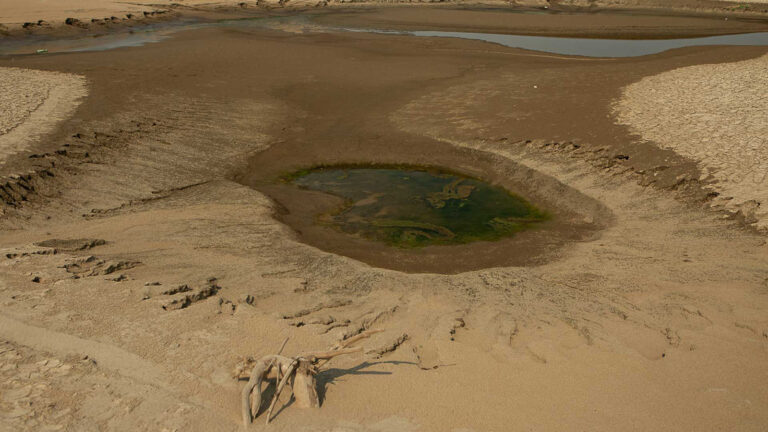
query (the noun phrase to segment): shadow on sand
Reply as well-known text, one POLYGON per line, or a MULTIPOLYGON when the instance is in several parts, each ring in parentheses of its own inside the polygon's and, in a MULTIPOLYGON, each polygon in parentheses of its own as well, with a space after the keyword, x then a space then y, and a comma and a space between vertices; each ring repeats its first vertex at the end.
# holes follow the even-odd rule
POLYGON ((364 370, 373 366, 385 364, 400 365, 412 365, 417 366, 417 363, 404 361, 381 361, 371 362, 365 361, 355 366, 347 369, 332 368, 321 372, 317 375, 317 385, 318 395, 321 405, 324 402, 327 389, 328 386, 336 383, 339 379, 349 375, 390 375, 394 372, 382 371, 372 371, 364 370))
MULTIPOLYGON (((393 372, 383 371, 370 371, 364 370, 373 366, 385 364, 400 365, 412 365, 417 366, 417 363, 404 361, 383 361, 371 362, 365 361, 355 366, 347 369, 333 368, 320 372, 317 376, 317 388, 320 405, 324 402, 327 386, 333 384, 341 378, 350 375, 391 375, 393 372)), ((274 395, 276 384, 269 380, 262 391, 262 400, 258 415, 265 415, 265 414, 274 395)), ((289 401, 281 405, 273 414, 272 419, 277 418, 283 411, 295 402, 292 396, 289 401)), ((281 392, 281 396, 285 394, 281 392)))

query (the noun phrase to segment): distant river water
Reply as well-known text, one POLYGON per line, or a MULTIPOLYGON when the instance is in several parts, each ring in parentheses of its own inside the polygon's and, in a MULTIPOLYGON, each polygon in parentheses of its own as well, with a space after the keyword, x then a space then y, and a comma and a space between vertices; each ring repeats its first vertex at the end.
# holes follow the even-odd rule
POLYGON ((609 58, 632 57, 654 54, 672 49, 693 46, 768 46, 768 32, 749 33, 690 38, 662 39, 610 39, 559 37, 466 32, 410 30, 398 31, 358 28, 341 28, 324 26, 313 23, 305 16, 292 16, 234 20, 224 20, 213 23, 194 23, 168 24, 134 29, 129 33, 118 33, 106 35, 53 40, 35 39, 0 43, 0 55, 64 52, 96 51, 138 46, 163 40, 180 31, 221 26, 228 27, 278 29, 290 27, 291 31, 312 32, 363 32, 387 35, 407 35, 417 37, 445 37, 478 40, 508 47, 562 55, 609 58))

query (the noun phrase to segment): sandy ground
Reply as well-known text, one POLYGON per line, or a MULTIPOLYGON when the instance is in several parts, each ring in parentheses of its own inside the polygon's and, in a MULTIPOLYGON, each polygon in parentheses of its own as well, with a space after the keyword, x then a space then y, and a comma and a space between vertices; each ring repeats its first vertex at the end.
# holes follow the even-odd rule
POLYGON ((717 181, 713 188, 721 195, 712 204, 742 211, 749 220, 761 228, 768 228, 768 120, 768 102, 764 90, 768 84, 768 76, 764 73, 768 65, 768 56, 757 59, 721 65, 705 65, 683 68, 646 78, 627 87, 616 106, 617 118, 641 137, 700 162, 703 168, 703 179, 711 175, 717 181))
POLYGON ((69 117, 87 94, 86 80, 81 76, 16 68, 0 68, 0 166, 4 164, 8 156, 27 149, 30 143, 36 142, 54 129, 58 122, 69 117))
MULTIPOLYGON (((0 24, 13 28, 26 23, 33 24, 27 28, 31 30, 38 28, 38 21, 43 20, 42 26, 61 26, 68 17, 81 21, 77 26, 89 26, 91 19, 100 20, 114 17, 118 20, 126 20, 128 15, 135 19, 143 19, 145 12, 149 14, 158 11, 167 11, 171 9, 193 10, 198 9, 206 10, 220 8, 241 8, 241 3, 255 7, 258 2, 252 1, 245 2, 237 0, 211 1, 203 0, 183 0, 177 1, 167 0, 127 2, 114 0, 4 0, 2 9, 0 9, 0 24)), ((295 0, 294 4, 305 7, 317 3, 305 0, 295 0)), ((263 6, 269 4, 277 5, 278 0, 262 2, 263 6)))
POLYGON ((63 22, 67 18, 86 19, 108 17, 119 14, 121 18, 128 13, 139 13, 150 9, 139 4, 106 0, 5 0, 0 15, 0 22, 4 24, 15 24, 43 20, 53 23, 63 22))
POLYGON ((768 244, 765 237, 704 204, 699 162, 651 142, 639 141, 628 126, 614 123, 613 104, 632 83, 693 67, 742 67, 765 57, 765 47, 697 47, 637 59, 587 60, 537 54, 470 41, 361 34, 294 34, 248 29, 209 29, 183 33, 157 44, 109 51, 0 59, 0 65, 78 75, 88 80, 89 98, 45 138, 0 167, 0 340, 0 427, 4 430, 240 430, 239 394, 243 384, 231 375, 242 356, 274 353, 287 335, 286 355, 324 348, 364 327, 385 330, 365 343, 365 352, 335 360, 318 376, 321 410, 299 410, 285 395, 269 428, 260 416, 248 430, 364 432, 382 431, 635 430, 765 431, 768 421, 768 371, 768 244), (283 222, 285 209, 269 190, 275 175, 314 163, 377 161, 423 163, 437 159, 452 168, 503 183, 511 179, 532 191, 557 197, 559 207, 578 209, 584 222, 596 224, 597 234, 564 244, 536 265, 491 267, 469 272, 402 272, 371 266, 306 242, 283 222))

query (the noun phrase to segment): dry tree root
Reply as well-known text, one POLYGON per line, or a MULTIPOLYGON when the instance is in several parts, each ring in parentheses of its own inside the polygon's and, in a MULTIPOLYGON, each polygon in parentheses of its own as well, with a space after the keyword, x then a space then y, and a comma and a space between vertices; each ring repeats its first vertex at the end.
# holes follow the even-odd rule
POLYGON ((372 354, 379 358, 386 354, 394 351, 407 340, 409 337, 407 333, 402 333, 399 337, 378 348, 366 352, 366 354, 372 354))
POLYGON ((266 423, 270 422, 272 414, 281 393, 288 381, 292 379, 292 392, 297 405, 302 408, 319 408, 319 399, 316 388, 316 375, 322 367, 335 357, 362 351, 362 347, 349 348, 353 344, 383 330, 368 330, 340 342, 327 351, 305 353, 292 358, 278 354, 265 356, 257 360, 250 358, 245 360, 245 364, 236 369, 235 374, 237 378, 249 378, 248 382, 243 389, 241 396, 243 425, 247 427, 259 413, 262 400, 261 391, 261 384, 266 379, 274 377, 276 389, 267 412, 266 423), (251 365, 253 366, 249 374, 244 371, 251 365))

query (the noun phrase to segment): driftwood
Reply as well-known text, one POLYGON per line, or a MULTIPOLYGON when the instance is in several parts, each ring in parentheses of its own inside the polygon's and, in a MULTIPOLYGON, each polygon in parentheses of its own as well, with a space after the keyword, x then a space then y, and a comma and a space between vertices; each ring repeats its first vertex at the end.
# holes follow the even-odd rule
POLYGON ((275 392, 268 409, 265 423, 270 423, 273 411, 286 384, 291 381, 292 393, 298 407, 303 408, 319 408, 319 400, 316 387, 316 375, 322 367, 335 357, 362 351, 362 347, 350 348, 351 345, 383 330, 368 330, 340 342, 329 350, 322 352, 312 352, 299 355, 295 357, 288 357, 280 354, 286 343, 286 339, 278 354, 265 356, 257 360, 249 358, 234 372, 237 378, 250 378, 241 393, 243 425, 248 426, 259 413, 262 400, 262 394, 261 385, 265 379, 274 378, 275 386, 275 392), (250 373, 245 372, 252 366, 250 373))

